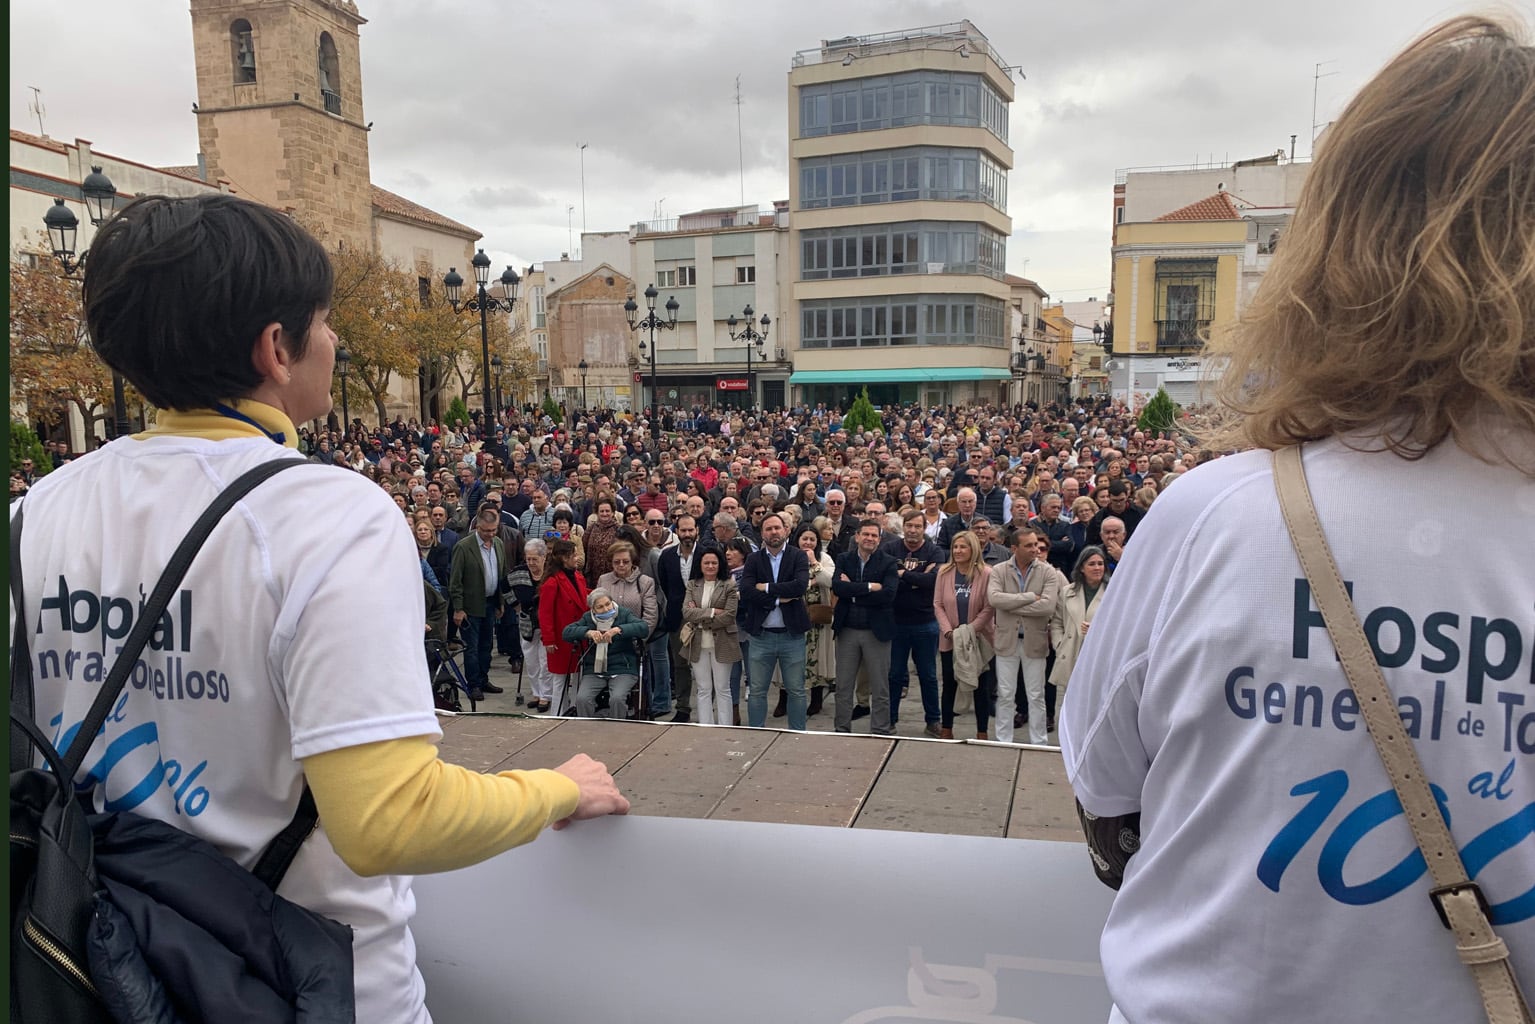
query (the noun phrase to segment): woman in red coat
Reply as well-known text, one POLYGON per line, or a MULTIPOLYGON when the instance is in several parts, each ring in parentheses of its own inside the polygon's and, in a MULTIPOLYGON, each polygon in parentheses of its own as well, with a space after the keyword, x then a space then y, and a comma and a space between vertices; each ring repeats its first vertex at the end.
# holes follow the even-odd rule
POLYGON ((556 715, 562 712, 565 676, 579 668, 579 659, 577 650, 562 638, 564 628, 587 612, 588 585, 574 564, 575 546, 570 540, 552 540, 549 545, 545 571, 539 594, 539 619, 549 671, 555 677, 558 696, 554 705, 556 715))

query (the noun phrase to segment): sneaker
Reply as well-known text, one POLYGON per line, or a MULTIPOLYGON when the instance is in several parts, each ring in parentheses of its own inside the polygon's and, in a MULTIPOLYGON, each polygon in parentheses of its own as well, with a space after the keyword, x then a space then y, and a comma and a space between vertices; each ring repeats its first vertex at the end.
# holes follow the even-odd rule
POLYGON ((925 735, 934 738, 942 738, 942 730, 938 723, 927 723, 925 730, 925 735))
POLYGON ((487 681, 486 683, 482 684, 481 689, 484 693, 495 694, 501 694, 505 692, 504 689, 487 681))
POLYGON ((851 717, 854 721, 869 716, 871 712, 868 706, 855 705, 851 717))

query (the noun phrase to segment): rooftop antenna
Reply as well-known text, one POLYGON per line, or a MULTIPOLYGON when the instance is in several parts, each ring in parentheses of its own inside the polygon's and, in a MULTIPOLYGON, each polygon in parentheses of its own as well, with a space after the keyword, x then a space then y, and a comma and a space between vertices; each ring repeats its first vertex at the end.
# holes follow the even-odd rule
POLYGON ((47 139, 44 123, 45 108, 41 99, 41 92, 39 87, 27 86, 33 94, 33 98, 29 103, 29 112, 37 118, 39 129, 39 135, 47 139))
POLYGON ((584 153, 589 144, 581 143, 579 147, 580 155, 581 177, 581 205, 583 216, 583 236, 587 230, 586 209, 586 199, 584 169, 584 153))
POLYGON ((738 158, 740 169, 741 204, 744 208, 744 148, 742 122, 742 112, 741 77, 738 73, 735 82, 735 104, 737 108, 738 122, 738 158))
POLYGON ((567 245, 567 251, 574 252, 573 239, 573 218, 574 204, 567 204, 567 230, 568 234, 567 245))
POLYGON ((1324 73, 1319 69, 1326 64, 1336 62, 1336 59, 1317 62, 1314 66, 1311 141, 1310 148, 1311 154, 1314 158, 1314 146, 1318 128, 1322 126, 1317 123, 1317 108, 1319 81, 1321 77, 1328 77, 1339 73, 1334 71, 1324 73))

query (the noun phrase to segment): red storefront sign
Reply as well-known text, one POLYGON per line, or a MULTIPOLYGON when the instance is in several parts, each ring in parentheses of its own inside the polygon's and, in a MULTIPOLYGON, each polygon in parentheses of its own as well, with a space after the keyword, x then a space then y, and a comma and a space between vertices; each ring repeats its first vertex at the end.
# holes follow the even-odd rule
POLYGON ((745 378, 718 378, 716 386, 718 391, 745 391, 749 389, 749 381, 745 378))

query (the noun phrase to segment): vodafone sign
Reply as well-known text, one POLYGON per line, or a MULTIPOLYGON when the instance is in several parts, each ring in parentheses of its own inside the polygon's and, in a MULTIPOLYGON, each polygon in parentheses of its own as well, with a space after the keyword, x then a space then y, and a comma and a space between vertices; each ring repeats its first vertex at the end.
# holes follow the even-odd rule
POLYGON ((749 389, 749 381, 745 378, 718 378, 716 385, 718 391, 745 391, 749 389))

